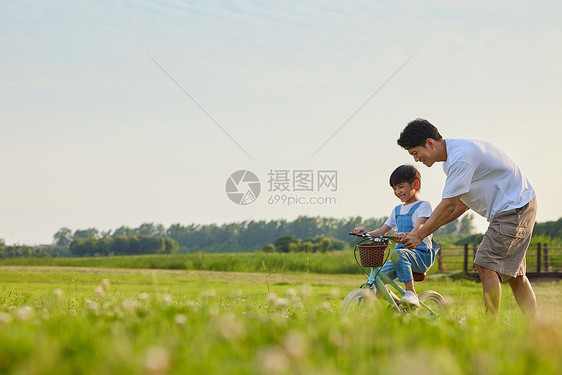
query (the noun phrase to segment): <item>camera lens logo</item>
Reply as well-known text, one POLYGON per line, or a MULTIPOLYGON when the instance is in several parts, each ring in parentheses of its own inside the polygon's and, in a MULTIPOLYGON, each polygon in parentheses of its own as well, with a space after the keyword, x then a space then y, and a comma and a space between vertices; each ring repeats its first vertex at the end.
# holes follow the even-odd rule
POLYGON ((226 182, 226 192, 230 200, 235 203, 241 205, 248 205, 254 202, 259 196, 261 189, 261 185, 257 176, 249 170, 238 170, 229 176, 226 182))

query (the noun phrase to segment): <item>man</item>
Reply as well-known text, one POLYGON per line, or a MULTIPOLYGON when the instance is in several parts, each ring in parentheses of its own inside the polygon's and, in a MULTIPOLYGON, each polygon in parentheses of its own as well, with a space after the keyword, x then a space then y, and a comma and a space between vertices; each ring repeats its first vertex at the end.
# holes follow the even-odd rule
POLYGON ((489 227, 477 251, 474 262, 482 283, 485 306, 488 312, 495 314, 499 309, 501 301, 501 281, 508 281, 520 309, 532 319, 536 318, 537 314, 536 298, 532 287, 526 276, 526 252, 529 245, 536 216, 536 204, 535 193, 529 182, 515 163, 499 148, 485 141, 456 139, 443 139, 435 126, 423 119, 416 119, 408 124, 401 134, 397 142, 417 161, 430 167, 436 162, 443 162, 443 168, 447 177, 442 195, 442 200, 421 228, 412 232, 399 234, 400 241, 408 248, 414 248, 420 244, 421 240, 442 226, 456 219, 470 208, 488 219, 489 227))

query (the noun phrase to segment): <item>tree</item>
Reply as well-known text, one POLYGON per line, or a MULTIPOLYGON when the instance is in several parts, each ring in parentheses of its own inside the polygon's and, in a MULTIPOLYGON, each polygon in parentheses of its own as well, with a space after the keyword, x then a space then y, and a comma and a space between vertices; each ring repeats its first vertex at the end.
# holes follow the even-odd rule
POLYGON ((94 255, 99 255, 104 256, 109 255, 111 251, 111 247, 113 240, 111 237, 105 237, 97 241, 95 250, 94 255))
POLYGON ((140 236, 165 236, 166 232, 165 227, 161 224, 148 223, 144 223, 139 226, 137 233, 140 236))
POLYGON ((129 239, 127 236, 123 235, 118 235, 113 237, 113 240, 111 244, 110 251, 112 253, 116 255, 125 255, 129 253, 129 239))
POLYGON ((179 249, 179 245, 177 241, 176 241, 171 238, 166 238, 164 239, 165 251, 163 251, 167 254, 173 254, 177 253, 179 249))
POLYGON ((85 256, 86 252, 85 244, 86 240, 83 238, 75 238, 69 246, 70 253, 74 256, 85 256))
POLYGON ((85 239, 90 238, 94 238, 96 239, 100 237, 99 235, 99 231, 95 228, 87 228, 89 229, 81 230, 76 230, 73 237, 74 239, 81 238, 85 239))
POLYGON ((458 230, 458 234, 463 235, 469 235, 473 233, 474 229, 473 218, 474 218, 472 213, 471 213, 464 215, 460 220, 459 228, 458 230))
POLYGON ((165 248, 164 240, 162 237, 140 236, 137 238, 139 239, 138 250, 138 254, 159 254, 164 252, 165 248))
POLYGON ((140 254, 140 241, 138 237, 139 236, 130 236, 129 238, 128 236, 129 242, 128 253, 126 254, 140 254))
POLYGON ((332 244, 332 242, 330 238, 326 237, 322 237, 318 244, 316 248, 317 250, 318 251, 323 253, 327 252, 330 248, 332 244))
POLYGON ((275 248, 277 252, 282 252, 286 253, 288 252, 297 251, 299 247, 299 240, 292 236, 284 236, 279 238, 274 242, 275 248))
POLYGON ((132 236, 137 234, 135 230, 129 227, 125 226, 122 226, 118 228, 113 232, 113 236, 121 236, 119 235, 126 236, 132 236))
POLYGON ((314 243, 311 241, 307 239, 305 239, 301 244, 301 251, 306 252, 314 252, 315 250, 314 243))
POLYGON ((65 246, 65 247, 69 246, 73 239, 72 230, 66 227, 64 227, 58 230, 53 237, 55 246, 65 246))
POLYGON ((262 250, 263 252, 270 253, 275 252, 275 246, 272 244, 268 244, 264 246, 262 250))
POLYGON ((346 242, 343 241, 338 239, 332 239, 332 245, 331 249, 334 250, 344 250, 346 247, 346 242))
POLYGON ((560 218, 556 221, 551 221, 540 223, 536 223, 534 230, 534 234, 537 235, 542 234, 554 238, 558 237, 558 238, 562 237, 562 218, 560 218))

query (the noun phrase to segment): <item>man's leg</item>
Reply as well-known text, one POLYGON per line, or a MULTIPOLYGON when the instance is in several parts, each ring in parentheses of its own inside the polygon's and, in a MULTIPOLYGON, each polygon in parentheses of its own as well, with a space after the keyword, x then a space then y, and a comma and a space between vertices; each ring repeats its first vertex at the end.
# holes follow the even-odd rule
POLYGON ((499 311, 501 300, 501 285, 500 280, 498 275, 495 271, 488 269, 476 264, 476 268, 479 274, 482 284, 484 301, 487 312, 495 315, 499 311))
POLYGON ((526 276, 523 275, 518 277, 509 279, 509 282, 515 298, 519 306, 523 313, 527 315, 531 320, 535 320, 538 316, 536 298, 531 284, 526 276))

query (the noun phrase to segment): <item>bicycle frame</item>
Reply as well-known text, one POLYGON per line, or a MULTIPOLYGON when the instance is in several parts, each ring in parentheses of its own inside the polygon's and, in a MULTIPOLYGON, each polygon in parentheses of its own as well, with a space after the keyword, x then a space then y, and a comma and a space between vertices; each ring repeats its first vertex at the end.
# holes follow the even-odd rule
MULTIPOLYGON (((372 289, 373 293, 376 293, 376 290, 379 290, 384 298, 390 305, 393 309, 400 313, 405 314, 406 310, 398 304, 396 302, 392 297, 390 293, 385 284, 392 286, 401 297, 407 292, 397 283, 385 274, 380 272, 380 267, 373 267, 376 273, 376 276, 374 282, 374 289, 372 284, 368 286, 372 289)), ((431 309, 431 308, 421 301, 420 302, 420 308, 424 308, 433 316, 439 315, 431 309)))
MULTIPOLYGON (((377 290, 379 290, 385 299, 395 311, 404 314, 406 313, 406 309, 400 306, 392 297, 389 290, 386 285, 391 285, 402 298, 406 291, 397 283, 385 274, 380 272, 380 267, 373 267, 371 274, 375 271, 374 288, 372 283, 368 285, 375 295, 377 290)), ((383 243, 387 244, 392 241, 396 241, 396 237, 392 236, 387 236, 373 237, 367 233, 348 233, 351 235, 368 239, 373 243, 383 243)), ((420 307, 425 309, 433 316, 439 315, 423 302, 420 300, 420 307)))

